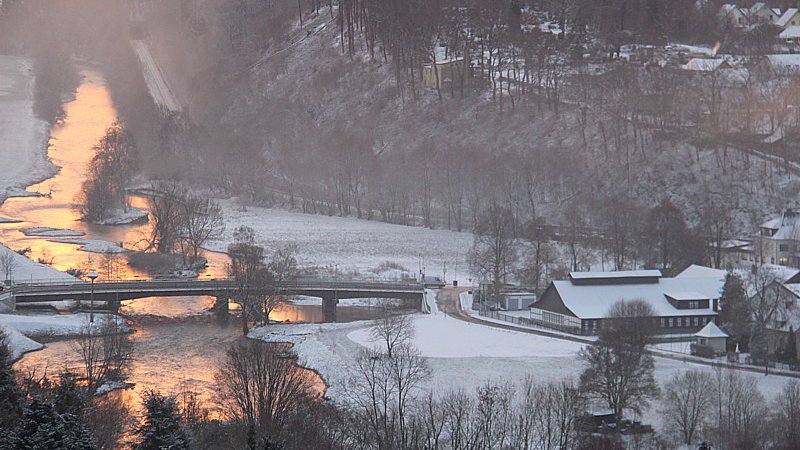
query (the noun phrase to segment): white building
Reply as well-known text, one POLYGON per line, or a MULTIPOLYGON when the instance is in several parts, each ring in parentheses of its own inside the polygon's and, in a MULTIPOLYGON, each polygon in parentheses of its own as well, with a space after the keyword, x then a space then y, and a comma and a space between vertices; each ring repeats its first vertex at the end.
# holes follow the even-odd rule
POLYGON ((725 272, 697 266, 693 267, 673 278, 663 277, 660 271, 654 270, 611 272, 574 272, 569 274, 569 279, 552 282, 531 309, 531 319, 542 325, 584 334, 596 334, 614 304, 622 300, 627 301, 642 300, 656 312, 652 322, 659 334, 689 334, 716 320, 725 272))

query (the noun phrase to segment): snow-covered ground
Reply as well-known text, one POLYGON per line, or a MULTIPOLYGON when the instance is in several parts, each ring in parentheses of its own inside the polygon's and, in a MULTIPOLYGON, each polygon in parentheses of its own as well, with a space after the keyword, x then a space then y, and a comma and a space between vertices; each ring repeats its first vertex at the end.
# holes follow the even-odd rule
MULTIPOLYGON (((17 360, 23 353, 40 349, 44 346, 30 338, 70 336, 78 334, 89 325, 89 315, 84 313, 66 315, 46 315, 42 314, 30 315, 22 315, 0 314, 0 327, 7 333, 12 354, 12 359, 17 360)), ((95 314, 95 324, 99 324, 106 320, 107 314, 95 314)), ((122 320, 116 316, 114 320, 122 320)))
POLYGON ((107 218, 97 222, 97 224, 104 225, 125 225, 144 222, 147 222, 149 218, 148 212, 142 209, 130 207, 127 211, 123 209, 116 209, 111 211, 107 218))
POLYGON ((466 283, 468 272, 465 256, 473 241, 472 234, 388 224, 381 222, 329 216, 305 214, 276 209, 249 207, 244 211, 234 199, 220 201, 225 219, 226 230, 223 239, 207 245, 210 250, 225 251, 235 229, 244 224, 255 230, 257 238, 268 250, 289 243, 298 243, 298 258, 301 265, 327 267, 338 266, 338 271, 346 273, 356 271, 363 276, 373 275, 379 278, 390 278, 398 276, 398 271, 394 270, 376 274, 378 267, 387 262, 396 263, 403 267, 413 276, 422 264, 428 275, 443 276, 446 269, 446 280, 451 281, 457 272, 460 284, 466 283))
POLYGON ((25 187, 50 177, 57 169, 47 158, 47 144, 50 125, 35 116, 33 110, 33 79, 30 61, 22 58, 0 55, 0 204, 9 196, 23 193, 25 187))
POLYGON ((81 251, 95 253, 123 253, 129 251, 121 246, 117 243, 99 239, 83 238, 67 238, 63 239, 50 239, 51 242, 79 245, 80 246, 79 250, 81 251))
POLYGON ((47 227, 33 227, 29 228, 24 228, 21 230, 26 236, 45 237, 70 237, 83 236, 86 234, 84 232, 72 230, 59 229, 47 227))
MULTIPOLYGON (((11 281, 23 282, 29 280, 73 281, 77 282, 81 281, 70 275, 55 269, 47 265, 34 262, 24 256, 18 254, 2 244, 0 244, 0 254, 11 254, 14 259, 13 267, 11 273, 11 281)), ((0 276, 5 277, 5 268, 0 272, 0 276)))
MULTIPOLYGON (((487 381, 520 383, 528 374, 542 382, 556 381, 566 378, 576 379, 585 367, 577 354, 584 344, 466 322, 447 316, 434 307, 431 315, 419 314, 414 316, 415 331, 414 342, 432 369, 432 377, 426 384, 432 392, 441 393, 456 389, 471 391, 487 381)), ((253 330, 249 337, 274 342, 292 342, 299 357, 299 364, 319 372, 329 386, 327 395, 335 401, 348 402, 348 386, 353 376, 353 360, 362 348, 373 345, 369 333, 370 321, 341 324, 273 325, 253 330)), ((686 370, 697 369, 712 372, 718 369, 680 360, 655 357, 656 380, 662 384, 673 376, 686 370)), ((742 376, 755 378, 767 399, 772 399, 791 378, 742 372, 742 376)), ((641 417, 645 422, 661 427, 661 418, 656 403, 641 417)))

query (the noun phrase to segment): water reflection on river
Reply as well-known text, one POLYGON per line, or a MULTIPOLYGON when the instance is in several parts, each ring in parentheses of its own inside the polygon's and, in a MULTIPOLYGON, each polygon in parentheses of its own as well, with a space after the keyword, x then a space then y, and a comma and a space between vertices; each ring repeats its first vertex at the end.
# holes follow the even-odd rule
MULTIPOLYGON (((31 258, 52 259, 54 267, 61 270, 87 266, 88 253, 79 251, 76 245, 51 242, 45 238, 26 237, 20 230, 27 227, 42 226, 75 230, 86 233, 86 237, 124 243, 127 248, 134 248, 150 231, 149 225, 99 226, 79 221, 73 203, 93 153, 93 147, 117 117, 102 77, 94 71, 83 71, 84 79, 73 101, 65 105, 66 116, 64 122, 52 127, 50 157, 61 169, 59 175, 28 189, 48 196, 8 199, 0 208, 0 215, 24 221, 19 224, 0 224, 0 241, 15 249, 31 247, 31 258)), ((135 388, 110 394, 123 397, 134 410, 138 409, 141 392, 152 387, 166 394, 175 394, 189 388, 198 392, 201 400, 208 406, 212 405, 214 397, 214 373, 230 345, 242 337, 238 320, 219 321, 206 312, 213 304, 212 297, 184 297, 180 298, 153 298, 124 302, 121 311, 136 330, 132 337, 134 353, 128 380, 135 384, 135 388)), ((25 355, 15 366, 20 369, 33 369, 55 375, 65 368, 78 369, 81 365, 75 339, 48 343, 43 350, 25 355)), ((282 305, 273 312, 271 319, 284 322, 322 322, 321 305, 282 305)), ((374 318, 381 314, 376 308, 338 307, 338 321, 347 321, 374 318)), ((219 277, 224 275, 225 254, 207 254, 210 268, 200 277, 219 277)), ((306 371, 321 392, 325 385, 316 373, 306 371)), ((148 276, 127 268, 127 278, 148 276)), ((143 206, 143 199, 133 198, 133 206, 143 206)), ((100 260, 98 255, 92 255, 95 268, 100 260)))
MULTIPOLYGON (((197 392, 204 405, 213 409, 215 388, 214 379, 215 370, 223 359, 228 348, 241 337, 241 326, 238 319, 232 317, 226 321, 220 321, 206 313, 215 300, 211 297, 183 297, 179 298, 151 298, 124 302, 121 312, 127 317, 136 331, 131 337, 133 344, 133 359, 129 370, 128 381, 135 384, 135 388, 111 394, 122 396, 133 409, 137 410, 141 393, 153 387, 163 393, 177 394, 189 388, 197 392)), ((46 370, 53 375, 65 368, 78 370, 81 365, 76 339, 48 343, 43 350, 26 354, 14 367, 21 370, 35 369, 40 373, 46 370)), ((282 305, 272 319, 312 322, 321 317, 320 307, 313 305, 282 305)), ((351 307, 344 306, 339 308, 339 321, 373 318, 381 314, 377 308, 351 307)), ((324 390, 324 381, 310 369, 307 373, 321 394, 324 390)))

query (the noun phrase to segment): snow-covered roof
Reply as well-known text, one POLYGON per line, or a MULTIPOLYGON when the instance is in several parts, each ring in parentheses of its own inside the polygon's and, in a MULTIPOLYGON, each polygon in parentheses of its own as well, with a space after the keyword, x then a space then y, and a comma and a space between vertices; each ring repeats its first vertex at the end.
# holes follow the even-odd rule
POLYGON ((713 302, 709 302, 709 307, 701 309, 677 309, 667 300, 666 293, 691 292, 693 297, 700 297, 704 299, 719 299, 724 280, 715 277, 699 277, 697 278, 659 278, 655 283, 647 283, 589 284, 575 283, 571 280, 554 281, 552 285, 556 290, 565 306, 577 316, 582 319, 598 319, 606 317, 611 307, 621 300, 629 301, 641 300, 649 304, 659 316, 716 315, 711 306, 713 302))
POLYGON ((776 230, 771 237, 772 239, 781 240, 795 240, 800 239, 800 213, 794 211, 786 210, 780 217, 774 218, 763 223, 760 227, 765 229, 776 230))
POLYGON ((675 278, 715 278, 722 281, 723 283, 728 273, 724 270, 711 268, 709 267, 693 264, 675 276, 675 278))
POLYGON ((765 7, 767 5, 763 2, 756 2, 750 7, 749 11, 752 13, 756 13, 761 9, 765 7))
POLYGON ((714 71, 718 69, 723 65, 727 65, 724 59, 720 58, 692 58, 686 65, 681 66, 684 70, 697 71, 714 71))
POLYGON ((775 54, 771 55, 767 55, 767 59, 771 65, 781 67, 785 67, 800 68, 800 54, 775 54))
POLYGON ((783 14, 776 22, 776 25, 780 27, 785 27, 790 21, 798 12, 798 8, 788 8, 783 14))
POLYGON ((639 270, 637 271, 627 271, 605 272, 570 272, 569 276, 572 279, 580 280, 603 279, 641 278, 661 277, 662 275, 661 271, 657 270, 639 270))
POLYGON ((664 295, 677 301, 705 300, 710 299, 710 297, 701 293, 693 291, 676 291, 674 292, 665 292, 664 295))
POLYGON ((724 332, 712 321, 710 321, 701 330, 693 335, 697 337, 712 338, 726 338, 729 336, 724 332))
POLYGON ((793 25, 788 27, 778 35, 782 39, 795 39, 800 37, 800 25, 793 25))

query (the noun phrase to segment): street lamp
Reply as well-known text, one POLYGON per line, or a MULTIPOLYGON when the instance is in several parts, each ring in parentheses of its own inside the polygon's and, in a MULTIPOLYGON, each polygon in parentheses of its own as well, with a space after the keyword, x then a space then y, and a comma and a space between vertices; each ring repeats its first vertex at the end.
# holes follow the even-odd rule
POLYGON ((87 276, 91 280, 90 303, 90 323, 94 323, 94 310, 93 306, 94 292, 94 282, 98 275, 93 269, 87 276))

